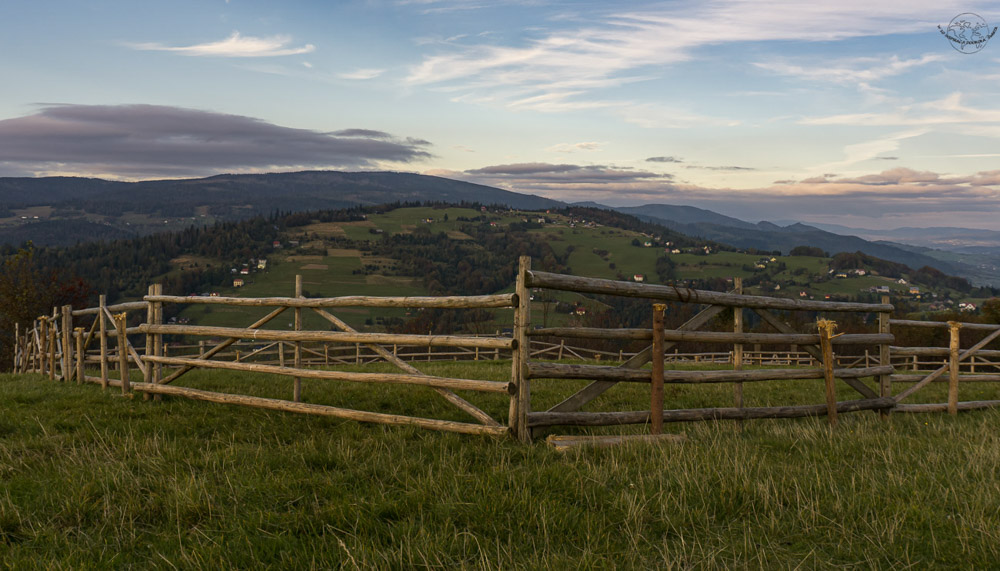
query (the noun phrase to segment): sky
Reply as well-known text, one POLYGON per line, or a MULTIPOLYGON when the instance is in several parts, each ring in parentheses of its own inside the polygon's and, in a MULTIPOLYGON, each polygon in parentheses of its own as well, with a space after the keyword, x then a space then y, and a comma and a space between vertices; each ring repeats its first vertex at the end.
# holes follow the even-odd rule
POLYGON ((984 2, 923 1, 757 2, 738 0, 643 2, 515 0, 336 0, 324 1, 174 0, 170 2, 101 0, 6 2, 0 11, 0 176, 86 176, 130 180, 303 170, 392 170, 443 176, 571 202, 592 201, 615 206, 656 203, 698 206, 746 220, 825 222, 861 228, 956 226, 1000 229, 1000 36, 975 45, 950 41, 992 32, 1000 22, 1000 4, 984 2))

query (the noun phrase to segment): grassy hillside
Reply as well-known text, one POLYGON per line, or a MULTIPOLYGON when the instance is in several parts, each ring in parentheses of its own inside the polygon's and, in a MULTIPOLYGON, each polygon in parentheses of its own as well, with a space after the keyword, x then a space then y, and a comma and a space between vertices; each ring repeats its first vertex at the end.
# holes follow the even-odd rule
MULTIPOLYGON (((685 445, 637 445, 559 453, 544 445, 388 427, 173 399, 148 403, 89 386, 56 384, 33 375, 17 377, 0 375, 0 563, 7 568, 204 567, 487 568, 642 568, 993 567, 1000 556, 1000 488, 994 476, 1000 467, 998 411, 945 415, 893 415, 887 422, 870 413, 844 415, 834 432, 818 419, 668 426, 689 436, 685 445)), ((453 416, 435 395, 306 382, 304 396, 309 402, 350 400, 359 408, 453 416)), ((217 374, 185 378, 186 385, 288 397, 289 381, 260 376, 217 374)), ((752 402, 819 401, 820 383, 801 382, 746 387, 752 402)), ((668 404, 681 406, 732 398, 728 388, 669 387, 668 404)), ((502 379, 510 363, 471 365, 435 364, 428 373, 502 379)), ((535 383, 539 406, 555 401, 565 388, 535 383)), ((600 406, 614 407, 645 395, 612 393, 600 406)), ((499 401, 489 410, 503 414, 499 401)))
MULTIPOLYGON (((250 263, 248 276, 233 275, 246 281, 244 287, 215 287, 221 295, 254 296, 291 296, 296 273, 303 275, 305 289, 310 296, 371 295, 428 295, 422 275, 399 275, 400 259, 375 254, 376 245, 395 235, 411 235, 417 232, 446 235, 451 242, 471 242, 470 227, 487 224, 492 232, 506 232, 514 225, 529 224, 528 235, 547 244, 556 257, 563 259, 568 271, 576 275, 631 280, 638 274, 650 283, 675 283, 719 289, 732 287, 731 277, 744 277, 748 293, 812 299, 875 299, 874 289, 887 286, 894 297, 943 309, 970 298, 967 294, 944 287, 929 288, 918 282, 874 275, 868 266, 863 276, 853 272, 831 272, 830 257, 788 256, 721 250, 716 246, 677 244, 653 235, 600 223, 560 211, 482 211, 458 207, 405 207, 367 215, 365 220, 337 222, 314 222, 288 229, 282 240, 282 248, 267 255, 267 268, 259 271, 250 263), (665 281, 657 271, 657 259, 668 258, 675 267, 665 281), (919 296, 909 293, 914 285, 920 289, 919 296)), ((547 325, 561 325, 575 322, 569 313, 578 304, 593 310, 600 304, 582 295, 554 292, 549 298, 569 305, 558 312, 536 300, 536 314, 546 313, 547 325)), ((246 318, 237 318, 235 310, 189 308, 183 315, 204 324, 244 325, 266 313, 261 310, 246 318)), ((355 327, 378 326, 379 319, 412 317, 402 310, 359 309, 344 311, 342 317, 355 327)), ((309 312, 306 326, 326 328, 323 320, 309 312)), ((509 326, 508 316, 499 314, 490 326, 495 329, 509 326)), ((262 251, 270 250, 270 244, 261 246, 262 251)), ((504 284, 508 291, 513 282, 504 284)))

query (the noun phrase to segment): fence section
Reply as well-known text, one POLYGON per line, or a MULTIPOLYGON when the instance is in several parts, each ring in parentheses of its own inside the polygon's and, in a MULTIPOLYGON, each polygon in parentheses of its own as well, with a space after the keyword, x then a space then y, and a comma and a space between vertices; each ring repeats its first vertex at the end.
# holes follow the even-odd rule
POLYGON ((521 259, 517 291, 526 292, 529 288, 596 295, 642 298, 658 303, 671 302, 704 306, 700 312, 676 329, 531 328, 529 306, 519 307, 525 338, 536 336, 611 340, 648 341, 652 344, 618 366, 545 363, 527 359, 516 371, 519 375, 517 435, 523 440, 531 440, 535 429, 559 425, 589 426, 644 423, 718 419, 780 418, 828 414, 833 422, 837 413, 858 410, 887 410, 893 407, 890 378, 893 372, 888 349, 895 338, 889 332, 890 303, 871 304, 783 299, 742 294, 738 279, 734 292, 719 292, 555 274, 531 270, 529 258, 521 259), (763 382, 781 379, 823 379, 828 389, 825 404, 776 407, 743 407, 742 383, 763 382), (709 383, 733 383, 734 406, 703 409, 681 409, 663 410, 658 406, 655 385, 659 383, 678 384, 709 383), (774 310, 797 311, 878 313, 879 331, 867 334, 832 336, 833 321, 814 333, 795 332, 774 310), (662 370, 668 351, 683 340, 731 345, 733 370, 724 371, 686 370, 662 370), (800 345, 818 366, 745 370, 745 345, 800 345), (650 383, 653 394, 651 408, 643 411, 582 411, 583 407, 620 383, 650 383), (531 384, 552 379, 578 379, 590 382, 546 411, 531 410, 531 384), (832 347, 845 344, 874 346, 878 362, 836 368, 832 347), (748 333, 743 331, 743 311, 754 311, 778 333, 748 333), (734 311, 733 331, 705 331, 701 330, 723 311, 734 311), (857 400, 837 401, 833 386, 834 378, 842 380, 861 395, 857 400), (829 350, 824 356, 824 337, 829 350), (872 379, 874 387, 864 380, 872 379))
POLYGON ((159 285, 152 285, 144 301, 105 307, 102 296, 100 306, 72 312, 68 306, 60 312, 37 319, 24 338, 29 342, 17 358, 21 370, 38 371, 60 380, 98 383, 149 396, 167 394, 203 400, 398 425, 413 425, 425 428, 477 434, 506 434, 510 418, 499 421, 453 391, 457 390, 510 395, 516 387, 510 382, 439 377, 424 373, 385 347, 404 345, 516 354, 520 351, 515 339, 500 336, 414 335, 358 332, 327 309, 341 307, 473 308, 511 308, 517 303, 516 295, 429 297, 373 297, 361 296, 309 299, 301 297, 301 277, 296 278, 296 297, 246 298, 164 296, 159 285), (356 410, 301 402, 301 379, 422 386, 431 389, 476 422, 462 422, 356 410), (171 385, 175 381, 194 368, 274 374, 292 378, 289 400, 229 394, 171 385), (267 315, 244 328, 163 323, 164 304, 206 304, 273 308, 267 315), (399 372, 352 372, 310 368, 304 359, 306 342, 320 342, 326 347, 348 344, 355 350, 362 348, 397 367, 399 372), (257 348, 244 358, 226 359, 225 350, 242 340, 278 348, 278 364, 251 363, 246 360, 265 348, 257 348), (199 353, 167 355, 164 335, 183 335, 207 340, 198 344, 199 353), (302 328, 302 310, 314 311, 340 331, 309 331, 302 328), (294 312, 294 331, 285 331, 262 328, 287 311, 294 312), (141 310, 142 323, 127 328, 128 310, 141 310), (85 363, 100 362, 100 377, 85 376, 85 363), (96 337, 102 346, 96 356, 87 358, 88 348, 96 337), (88 332, 82 327, 73 329, 74 317, 82 321, 93 315, 88 332), (130 382, 129 367, 139 368, 143 382, 130 382), (143 345, 133 346, 128 335, 145 340, 143 345), (109 374, 113 363, 117 363, 117 379, 109 374), (207 339, 223 339, 209 347, 207 339), (75 355, 70 339, 77 339, 75 355), (290 355, 287 363, 284 350, 287 345, 290 355))

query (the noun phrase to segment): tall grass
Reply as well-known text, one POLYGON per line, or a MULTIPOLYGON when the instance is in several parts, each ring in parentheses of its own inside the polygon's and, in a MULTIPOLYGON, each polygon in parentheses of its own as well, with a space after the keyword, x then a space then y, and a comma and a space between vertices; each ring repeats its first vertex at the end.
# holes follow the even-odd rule
MULTIPOLYGON (((641 568, 991 567, 1000 559, 1000 413, 992 410, 948 415, 843 414, 835 431, 819 419, 670 425, 690 438, 683 445, 632 444, 559 453, 544 445, 366 424, 174 399, 153 402, 28 375, 0 377, 0 566, 7 568, 202 567, 385 568, 641 568)), ((417 413, 424 404, 443 419, 453 415, 431 391, 397 392, 389 389, 309 382, 304 393, 309 400, 348 402, 361 409, 417 413)), ((218 373, 185 379, 189 386, 289 397, 287 379, 218 373)), ((481 378, 503 375, 505 363, 447 365, 432 373, 481 378)), ((713 401, 724 397, 685 387, 674 400, 713 401)), ((562 392, 539 383, 535 396, 539 404, 558 400, 562 392)), ((764 402, 780 398, 755 385, 746 394, 764 402)), ((604 406, 635 404, 612 390, 604 406)), ((481 402, 500 418, 502 400, 481 402)))

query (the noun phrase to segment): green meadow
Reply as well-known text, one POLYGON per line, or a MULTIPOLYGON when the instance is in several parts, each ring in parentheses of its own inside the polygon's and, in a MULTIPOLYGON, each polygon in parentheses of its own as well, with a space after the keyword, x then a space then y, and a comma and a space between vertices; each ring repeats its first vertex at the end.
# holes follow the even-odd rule
MULTIPOLYGON (((666 429, 688 436, 683 444, 640 443, 557 452, 540 440, 526 446, 507 438, 477 437, 275 412, 173 398, 147 402, 93 386, 53 382, 36 375, 0 375, 0 567, 11 568, 467 568, 990 568, 1000 559, 1000 411, 976 411, 956 416, 858 413, 842 415, 835 430, 819 419, 673 424, 666 429)), ((304 381, 303 400, 370 410, 460 420, 464 416, 426 388, 304 381)), ((289 399, 291 380, 263 375, 199 371, 177 381, 185 386, 289 399)), ((822 403, 820 382, 747 383, 747 404, 822 403)), ((732 386, 669 386, 667 407, 726 405, 732 400, 732 386)), ((503 380, 509 375, 510 361, 420 364, 420 368, 436 375, 503 380)), ((641 410, 648 402, 648 386, 619 386, 591 405, 591 410, 641 410)), ((535 410, 555 403, 580 384, 539 380, 532 385, 535 410)), ((465 395, 502 421, 507 411, 504 397, 465 395)), ((990 385, 970 385, 961 398, 998 398, 990 385)), ((945 386, 935 384, 918 394, 922 400, 942 401, 945 386)), ((643 426, 600 430, 641 433, 643 426)), ((854 398, 840 385, 841 398, 854 398)))

